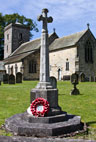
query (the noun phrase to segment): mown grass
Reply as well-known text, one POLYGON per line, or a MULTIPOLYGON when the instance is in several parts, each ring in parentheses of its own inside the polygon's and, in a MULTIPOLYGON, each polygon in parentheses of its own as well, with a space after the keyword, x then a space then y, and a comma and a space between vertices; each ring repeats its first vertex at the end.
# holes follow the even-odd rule
MULTIPOLYGON (((71 83, 69 82, 58 81, 59 99, 59 104, 62 108, 62 110, 67 112, 68 113, 77 115, 81 116, 83 122, 87 123, 88 127, 88 136, 85 132, 85 134, 78 135, 74 137, 76 138, 96 139, 96 83, 94 82, 78 83, 80 84, 76 87, 80 90, 80 95, 70 95, 70 92, 73 87, 71 83)), ((30 90, 36 86, 37 82, 38 81, 23 81, 23 83, 22 84, 8 85, 2 84, 0 87, 0 126, 5 123, 5 119, 17 113, 21 113, 26 111, 30 104, 30 90)), ((10 135, 10 133, 6 133, 5 131, 1 130, 0 131, 0 135, 10 135)))

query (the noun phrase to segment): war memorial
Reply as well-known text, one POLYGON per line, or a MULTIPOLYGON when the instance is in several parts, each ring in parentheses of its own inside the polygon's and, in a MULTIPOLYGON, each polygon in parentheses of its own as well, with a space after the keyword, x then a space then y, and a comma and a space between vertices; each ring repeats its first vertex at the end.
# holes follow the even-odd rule
MULTIPOLYGON (((48 39, 48 32, 47 25, 48 23, 52 23, 53 19, 52 17, 47 17, 48 9, 43 9, 42 11, 42 15, 38 16, 38 21, 42 21, 42 31, 41 40, 40 59, 40 78, 39 82, 34 89, 31 90, 30 95, 30 105, 28 109, 26 107, 25 113, 17 114, 5 120, 5 129, 10 132, 12 132, 14 136, 15 136, 13 141, 17 140, 17 142, 21 139, 24 141, 29 142, 34 141, 34 142, 39 140, 39 142, 42 141, 43 142, 47 137, 51 138, 55 136, 57 137, 61 135, 65 136, 70 135, 73 133, 78 133, 84 130, 84 125, 81 121, 81 117, 75 115, 69 114, 65 111, 67 110, 63 111, 62 109, 58 104, 58 91, 57 86, 55 83, 55 88, 52 84, 52 78, 50 82, 49 63, 49 58, 48 39), (37 140, 37 137, 41 138, 42 137, 43 137, 42 140, 40 139, 37 140), (27 137, 30 137, 28 140, 27 137), (16 140, 16 136, 18 136, 17 138, 16 140), (32 137, 33 139, 33 140, 31 139, 32 137)), ((51 141, 49 140, 48 140, 49 142, 51 141)), ((58 142, 60 141, 59 139, 58 142)))

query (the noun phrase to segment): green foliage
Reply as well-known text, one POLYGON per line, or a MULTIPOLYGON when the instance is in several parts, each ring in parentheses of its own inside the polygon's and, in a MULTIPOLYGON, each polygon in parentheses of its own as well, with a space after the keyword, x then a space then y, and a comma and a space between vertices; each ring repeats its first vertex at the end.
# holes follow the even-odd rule
MULTIPOLYGON (((37 24, 31 19, 27 18, 24 16, 23 15, 21 16, 17 13, 13 13, 15 14, 7 14, 3 16, 4 20, 4 24, 6 24, 3 26, 6 26, 11 23, 15 23, 18 22, 27 26, 29 26, 31 31, 33 30, 37 32, 38 32, 37 24)), ((32 35, 31 34, 31 36, 32 36, 32 35)), ((31 37, 30 36, 30 38, 31 38, 31 37)))
MULTIPOLYGON (((62 108, 62 110, 67 112, 67 113, 81 116, 81 120, 86 123, 87 123, 88 129, 88 135, 87 133, 76 135, 75 138, 92 139, 96 139, 96 83, 94 82, 79 83, 79 85, 77 85, 77 87, 80 91, 80 95, 70 95, 70 92, 73 87, 73 85, 69 82, 65 81, 58 81, 58 87, 59 97, 58 95, 59 100, 59 104, 62 108)), ((6 118, 8 118, 17 113, 21 113, 26 111, 30 104, 30 90, 36 86, 37 82, 38 81, 23 81, 23 83, 22 84, 18 84, 12 85, 2 84, 0 87, 0 125, 4 124, 6 118)), ((7 133, 1 130, 0 131, 0 135, 11 135, 9 134, 5 134, 7 133)))
POLYGON ((4 40, 4 27, 11 23, 15 23, 18 22, 25 25, 30 27, 30 39, 33 35, 31 32, 31 31, 35 30, 34 31, 38 32, 37 24, 31 19, 30 18, 26 18, 26 17, 22 15, 21 17, 18 13, 11 14, 7 14, 3 16, 1 12, 0 15, 0 60, 3 59, 3 54, 4 40))

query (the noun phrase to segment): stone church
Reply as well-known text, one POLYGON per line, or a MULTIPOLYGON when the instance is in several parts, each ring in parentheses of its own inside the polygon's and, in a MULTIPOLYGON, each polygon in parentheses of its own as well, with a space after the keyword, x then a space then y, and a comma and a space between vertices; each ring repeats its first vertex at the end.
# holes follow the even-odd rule
MULTIPOLYGON (((50 76, 54 76, 55 77, 59 80, 65 79, 69 80, 71 74, 77 72, 79 75, 83 73, 86 77, 87 79, 91 77, 95 78, 96 74, 96 40, 89 28, 89 27, 85 30, 68 36, 66 36, 59 38, 55 31, 55 29, 53 33, 49 34, 49 52, 50 70, 50 76)), ((29 41, 29 35, 30 29, 27 27, 18 23, 14 24, 11 24, 6 27, 5 26, 4 41, 4 60, 6 71, 9 74, 13 73, 15 76, 17 72, 22 72, 23 74, 23 79, 26 80, 35 80, 39 79, 40 61, 40 38, 33 40, 29 41)))

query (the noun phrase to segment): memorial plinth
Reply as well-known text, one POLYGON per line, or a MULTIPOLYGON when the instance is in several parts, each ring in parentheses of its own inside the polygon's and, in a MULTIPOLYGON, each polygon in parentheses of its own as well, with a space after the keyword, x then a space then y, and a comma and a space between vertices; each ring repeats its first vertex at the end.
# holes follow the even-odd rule
POLYGON ((43 22, 41 38, 41 42, 40 57, 40 80, 35 89, 32 89, 30 95, 31 95, 30 99, 31 97, 31 104, 33 100, 39 97, 46 99, 49 103, 50 105, 50 109, 48 115, 52 115, 59 114, 61 113, 61 109, 58 105, 58 89, 53 89, 50 82, 49 77, 49 50, 48 45, 49 47, 48 36, 47 23, 51 23, 53 20, 53 18, 51 17, 47 17, 48 10, 47 9, 43 9, 42 11, 42 15, 38 16, 38 21, 42 21, 43 22))
MULTIPOLYGON (((14 135, 27 136, 54 136, 71 133, 74 132, 83 130, 84 125, 81 122, 81 117, 79 116, 70 115, 65 112, 62 111, 58 104, 58 89, 53 87, 52 86, 50 82, 49 75, 49 57, 48 40, 48 36, 47 23, 49 23, 53 21, 52 17, 47 17, 48 10, 47 9, 43 9, 42 12, 42 16, 41 14, 38 18, 39 21, 43 21, 42 33, 41 38, 40 60, 40 80, 36 87, 30 91, 30 103, 33 103, 35 99, 35 102, 39 97, 39 101, 42 97, 42 99, 48 101, 49 105, 49 112, 43 117, 38 117, 34 116, 28 111, 24 113, 20 114, 17 114, 6 120, 5 124, 5 128, 9 131, 11 131, 14 135)), ((38 105, 37 110, 43 111, 44 107, 43 109, 42 105, 38 105)))
POLYGON ((31 100, 31 104, 32 102, 32 101, 39 97, 43 98, 47 100, 49 102, 50 106, 48 114, 48 116, 59 114, 61 113, 61 109, 58 105, 58 90, 56 89, 32 89, 31 94, 31 98, 30 96, 31 100))
POLYGON ((22 114, 17 114, 6 120, 6 121, 5 125, 7 130, 13 132, 14 135, 27 136, 40 136, 45 137, 52 136, 56 136, 64 134, 68 134, 78 132, 82 130, 83 130, 83 123, 81 123, 81 119, 80 116, 68 115, 67 113, 63 113, 59 115, 52 116, 46 117, 34 117, 33 115, 33 117, 27 114, 28 113, 24 113, 22 114))

